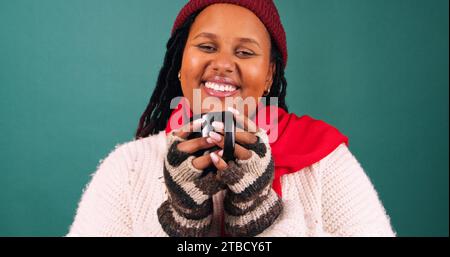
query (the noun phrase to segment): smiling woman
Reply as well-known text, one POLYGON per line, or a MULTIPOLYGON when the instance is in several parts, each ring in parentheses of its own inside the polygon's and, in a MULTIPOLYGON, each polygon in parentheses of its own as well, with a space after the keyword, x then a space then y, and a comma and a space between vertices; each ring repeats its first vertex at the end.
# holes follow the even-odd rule
MULTIPOLYGON (((205 8, 196 18, 190 29, 189 35, 184 49, 180 74, 183 94, 192 104, 194 89, 201 89, 202 101, 209 96, 215 96, 220 98, 225 107, 225 97, 240 97, 244 99, 252 98, 255 103, 264 91, 270 91, 275 65, 271 57, 271 41, 269 33, 259 18, 251 11, 241 6, 229 4, 215 4, 205 8)), ((215 111, 207 108, 200 111, 204 112, 215 111)), ((256 110, 248 110, 247 116, 256 110)))
POLYGON ((188 2, 180 12, 172 29, 172 35, 167 44, 167 52, 152 96, 140 120, 134 141, 119 146, 102 162, 83 195, 69 233, 70 236, 336 236, 394 236, 389 219, 373 186, 358 162, 347 147, 348 139, 335 128, 322 121, 289 113, 285 100, 287 83, 283 73, 287 63, 287 50, 285 34, 277 9, 271 0, 193 0, 188 2), (236 123, 235 145, 232 152, 235 159, 225 162, 223 158, 227 120, 215 121, 210 125, 215 129, 200 137, 193 135, 209 125, 204 114, 216 112, 230 113, 236 123), (205 173, 206 168, 215 171, 205 173), (201 118, 190 121, 197 115, 201 118), (201 108, 194 108, 197 102, 201 108))

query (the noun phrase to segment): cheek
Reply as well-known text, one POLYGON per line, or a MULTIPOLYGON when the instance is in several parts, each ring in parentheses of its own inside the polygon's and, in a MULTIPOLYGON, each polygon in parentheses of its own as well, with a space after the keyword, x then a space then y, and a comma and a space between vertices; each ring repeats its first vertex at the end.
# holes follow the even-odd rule
POLYGON ((183 54, 181 70, 182 76, 183 81, 182 86, 192 88, 197 87, 203 73, 204 59, 200 54, 197 54, 193 51, 188 49, 183 54))
POLYGON ((245 69, 242 70, 243 80, 245 86, 244 89, 250 93, 257 95, 261 92, 263 92, 265 88, 265 83, 267 75, 267 66, 265 65, 259 64, 257 65, 247 65, 246 64, 245 69))
POLYGON ((204 72, 205 63, 206 63, 204 56, 203 56, 194 49, 190 49, 186 48, 183 54, 181 67, 180 72, 181 70, 181 85, 183 96, 187 98, 188 102, 192 105, 194 102, 194 90, 200 86, 200 82, 204 72))

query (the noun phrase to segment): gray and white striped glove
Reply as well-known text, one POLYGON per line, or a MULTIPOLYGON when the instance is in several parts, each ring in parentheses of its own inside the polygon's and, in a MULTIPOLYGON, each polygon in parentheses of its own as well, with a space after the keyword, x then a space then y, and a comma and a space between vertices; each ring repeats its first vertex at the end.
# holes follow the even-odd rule
POLYGON ((255 135, 259 138, 255 144, 241 145, 252 152, 250 159, 230 162, 228 168, 219 172, 220 178, 228 187, 224 201, 225 219, 225 229, 227 233, 233 236, 254 236, 262 232, 267 228, 275 221, 282 211, 282 205, 281 200, 272 188, 272 184, 274 176, 274 161, 272 156, 267 134, 263 129, 259 128, 255 135))
POLYGON ((196 157, 185 152, 180 151, 177 147, 178 144, 186 140, 175 135, 173 131, 168 134, 167 146, 168 144, 168 152, 164 161, 164 177, 166 188, 168 192, 168 199, 162 203, 157 212, 160 224, 166 233, 170 236, 205 236, 209 231, 212 219, 213 207, 212 200, 212 196, 220 190, 221 183, 216 179, 214 174, 210 172, 207 176, 202 176, 202 170, 196 169, 192 164, 192 160, 196 157))

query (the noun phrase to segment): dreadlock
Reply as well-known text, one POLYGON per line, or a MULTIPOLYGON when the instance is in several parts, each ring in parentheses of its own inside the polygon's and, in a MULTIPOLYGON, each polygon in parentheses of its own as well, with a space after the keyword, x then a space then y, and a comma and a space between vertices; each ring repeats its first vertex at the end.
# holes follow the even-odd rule
MULTIPOLYGON (((171 113, 170 103, 173 98, 183 95, 180 82, 178 79, 178 71, 180 71, 183 52, 188 36, 190 28, 200 10, 190 16, 183 25, 178 28, 172 35, 168 41, 166 46, 167 50, 164 59, 163 67, 160 70, 155 88, 147 106, 140 118, 138 127, 135 134, 135 139, 143 138, 150 135, 154 135, 165 129, 171 113)), ((278 106, 288 112, 288 108, 285 101, 287 82, 284 75, 284 67, 281 53, 272 38, 271 59, 275 64, 276 68, 270 93, 261 99, 266 105, 269 104, 269 97, 278 97, 278 106)))

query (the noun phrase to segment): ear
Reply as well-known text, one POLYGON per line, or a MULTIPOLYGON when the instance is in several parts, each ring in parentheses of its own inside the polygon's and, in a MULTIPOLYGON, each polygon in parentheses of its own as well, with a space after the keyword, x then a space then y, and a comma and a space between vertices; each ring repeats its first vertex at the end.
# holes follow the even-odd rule
POLYGON ((272 85, 273 81, 273 77, 275 73, 276 67, 274 62, 270 62, 268 72, 266 78, 265 90, 270 88, 272 85))

